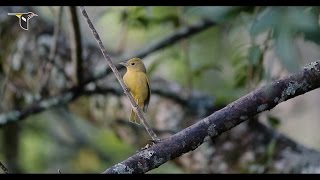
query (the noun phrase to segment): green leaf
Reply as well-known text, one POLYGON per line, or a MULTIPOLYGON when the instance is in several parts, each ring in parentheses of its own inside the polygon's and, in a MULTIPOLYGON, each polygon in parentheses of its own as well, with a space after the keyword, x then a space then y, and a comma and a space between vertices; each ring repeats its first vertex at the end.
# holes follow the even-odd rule
POLYGON ((127 22, 128 20, 128 25, 132 26, 133 27, 140 27, 147 28, 150 22, 150 18, 147 14, 146 9, 143 7, 129 7, 127 10, 127 15, 124 15, 120 16, 120 19, 122 19, 126 18, 127 22))
POLYGON ((278 128, 281 123, 281 121, 276 117, 272 116, 268 116, 267 119, 269 124, 274 128, 278 128))
POLYGON ((279 27, 279 30, 277 30, 277 35, 275 44, 276 50, 276 52, 279 57, 281 62, 286 68, 290 72, 294 72, 298 70, 299 69, 298 60, 298 55, 296 47, 294 46, 293 37, 293 33, 289 28, 291 27, 283 23, 283 25, 279 27))
POLYGON ((262 56, 262 52, 259 46, 257 45, 253 45, 255 46, 250 47, 248 55, 248 59, 250 64, 255 66, 258 65, 259 61, 260 60, 262 56))
POLYGON ((152 17, 156 19, 164 19, 169 16, 177 16, 177 7, 160 6, 157 6, 153 7, 147 7, 150 8, 152 13, 152 17))
POLYGON ((246 10, 251 10, 251 9, 247 7, 243 7, 239 6, 240 7, 226 6, 213 6, 209 7, 208 6, 204 7, 194 7, 187 9, 187 14, 190 14, 199 15, 203 17, 214 21, 218 23, 221 23, 226 21, 231 18, 236 17, 241 11, 246 10))
POLYGON ((278 22, 280 15, 281 15, 279 10, 275 7, 269 7, 265 9, 258 15, 258 16, 256 20, 252 23, 250 30, 250 34, 251 36, 255 36, 271 28, 275 28, 274 27, 278 22))
POLYGON ((305 10, 301 7, 291 7, 290 9, 289 7, 287 14, 286 19, 291 26, 299 31, 308 32, 315 31, 319 30, 318 20, 316 14, 314 14, 311 12, 303 11, 305 10))
POLYGON ((288 14, 288 19, 291 23, 293 28, 300 32, 303 32, 305 36, 304 35, 305 39, 312 41, 316 43, 320 44, 320 29, 318 20, 319 10, 319 9, 312 8, 314 9, 307 8, 303 9, 300 7, 298 8, 291 8, 291 9, 288 14))

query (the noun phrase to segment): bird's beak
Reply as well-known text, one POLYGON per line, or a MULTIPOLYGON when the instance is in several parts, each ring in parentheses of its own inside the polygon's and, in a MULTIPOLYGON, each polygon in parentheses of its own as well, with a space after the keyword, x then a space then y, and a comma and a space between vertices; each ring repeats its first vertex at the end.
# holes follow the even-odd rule
POLYGON ((120 62, 119 64, 123 65, 123 66, 127 67, 127 62, 120 62))
POLYGON ((38 15, 34 13, 34 16, 38 16, 38 15))

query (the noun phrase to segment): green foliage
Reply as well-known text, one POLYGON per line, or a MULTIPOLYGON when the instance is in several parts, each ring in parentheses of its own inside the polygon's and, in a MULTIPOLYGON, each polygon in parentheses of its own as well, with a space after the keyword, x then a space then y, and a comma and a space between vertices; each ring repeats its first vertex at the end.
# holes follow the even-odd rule
POLYGON ((275 40, 275 45, 276 51, 281 61, 290 72, 292 72, 297 71, 299 67, 298 62, 298 53, 297 49, 294 45, 294 42, 292 36, 292 32, 289 28, 288 26, 280 26, 278 32, 277 36, 275 40))
POLYGON ((46 132, 47 128, 46 123, 43 119, 47 113, 42 113, 27 119, 23 124, 24 130, 21 132, 20 137, 24 137, 19 141, 21 142, 20 147, 20 164, 24 171, 29 172, 41 172, 46 171, 46 168, 50 165, 48 160, 50 155, 54 155, 54 151, 55 145, 51 139, 46 132))
POLYGON ((304 34, 305 38, 319 44, 320 30, 318 21, 319 9, 312 7, 266 7, 259 13, 257 18, 253 21, 250 29, 250 33, 252 36, 256 36, 268 30, 272 32, 273 37, 275 41, 275 47, 277 54, 280 58, 281 61, 290 72, 293 72, 297 70, 299 66, 299 55, 297 50, 294 44, 294 39, 297 35, 304 34))
POLYGON ((164 23, 171 23, 175 26, 179 25, 178 24, 178 20, 176 7, 146 7, 141 6, 137 7, 130 7, 126 8, 121 12, 120 19, 121 22, 127 22, 130 27, 139 28, 148 28, 151 26, 158 25, 164 23))
POLYGON ((204 7, 192 7, 188 8, 187 13, 193 15, 197 15, 214 21, 218 23, 222 23, 233 20, 233 18, 234 18, 242 12, 250 12, 254 9, 252 7, 238 6, 206 6, 204 7))
POLYGON ((123 160, 123 157, 127 157, 134 153, 135 151, 134 147, 129 145, 122 141, 117 137, 115 135, 110 129, 102 129, 100 130, 99 130, 95 137, 95 140, 98 145, 101 149, 105 150, 106 155, 109 155, 107 156, 112 157, 112 160, 107 164, 110 166, 123 160))

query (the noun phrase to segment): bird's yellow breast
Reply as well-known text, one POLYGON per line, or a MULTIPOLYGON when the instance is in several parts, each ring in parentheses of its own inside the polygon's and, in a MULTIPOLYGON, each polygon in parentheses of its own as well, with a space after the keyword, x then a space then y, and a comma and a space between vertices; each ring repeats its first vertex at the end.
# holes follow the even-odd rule
POLYGON ((147 82, 146 75, 144 72, 132 71, 130 71, 130 70, 126 72, 123 78, 125 83, 128 87, 132 95, 135 99, 139 99, 140 103, 141 101, 143 102, 147 99, 149 91, 149 88, 147 82))

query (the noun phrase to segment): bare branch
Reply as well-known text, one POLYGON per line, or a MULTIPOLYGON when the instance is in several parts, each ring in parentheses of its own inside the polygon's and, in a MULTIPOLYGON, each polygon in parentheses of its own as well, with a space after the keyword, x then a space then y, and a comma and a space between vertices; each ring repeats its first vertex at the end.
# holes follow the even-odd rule
POLYGON ((118 59, 128 59, 132 57, 138 57, 143 58, 147 56, 150 52, 154 52, 165 47, 168 47, 181 40, 186 38, 187 37, 194 35, 203 31, 217 24, 213 21, 207 20, 208 19, 204 19, 201 21, 196 23, 179 29, 170 35, 160 40, 154 42, 134 53, 128 56, 125 56, 118 59))
POLYGON ((64 104, 73 100, 81 95, 83 87, 80 86, 69 89, 69 91, 68 91, 55 96, 52 96, 46 99, 37 101, 29 105, 24 109, 19 111, 20 110, 14 110, 7 113, 0 114, 0 127, 4 126, 8 124, 13 123, 19 120, 22 120, 30 115, 38 113, 43 111, 49 108, 62 104, 64 104))
POLYGON ((209 138, 216 138, 224 132, 249 119, 263 111, 269 110, 271 109, 280 103, 320 87, 320 60, 306 65, 303 70, 292 75, 273 82, 258 89, 242 97, 220 110, 216 112, 187 128, 154 145, 147 149, 135 154, 127 159, 107 169, 102 173, 144 173, 150 170, 158 167, 164 163, 181 155, 195 149, 209 138))
POLYGON ((69 6, 69 13, 70 19, 72 26, 70 33, 71 41, 70 40, 71 46, 71 56, 73 65, 75 69, 75 76, 74 80, 75 84, 80 84, 83 79, 82 73, 83 75, 82 64, 83 61, 82 56, 82 49, 81 36, 79 22, 77 15, 76 7, 74 6, 69 6))
POLYGON ((79 7, 89 26, 93 34, 93 35, 97 42, 101 51, 102 51, 104 57, 106 61, 114 73, 116 77, 124 91, 125 95, 126 94, 130 101, 132 107, 141 121, 147 131, 151 137, 153 141, 159 141, 159 139, 153 131, 148 123, 145 119, 140 108, 138 106, 134 100, 131 94, 128 90, 128 89, 124 83, 117 69, 113 63, 112 60, 108 54, 99 36, 99 35, 93 25, 84 7, 83 6, 79 6, 79 7))
MULTIPOLYGON (((212 21, 208 20, 203 20, 199 22, 179 29, 173 33, 157 41, 153 42, 147 45, 143 48, 131 54, 122 56, 117 59, 127 60, 133 57, 138 57, 142 59, 143 58, 152 53, 156 51, 170 46, 180 41, 181 40, 191 36, 199 33, 211 27, 216 25, 216 23, 212 21)), ((105 69, 98 72, 91 79, 90 77, 88 81, 94 81, 102 78, 111 73, 110 69, 105 69)), ((124 66, 116 66, 118 70, 120 70, 124 69, 124 66)))
POLYGON ((0 161, 0 167, 4 172, 5 174, 9 174, 9 172, 5 165, 0 161))

